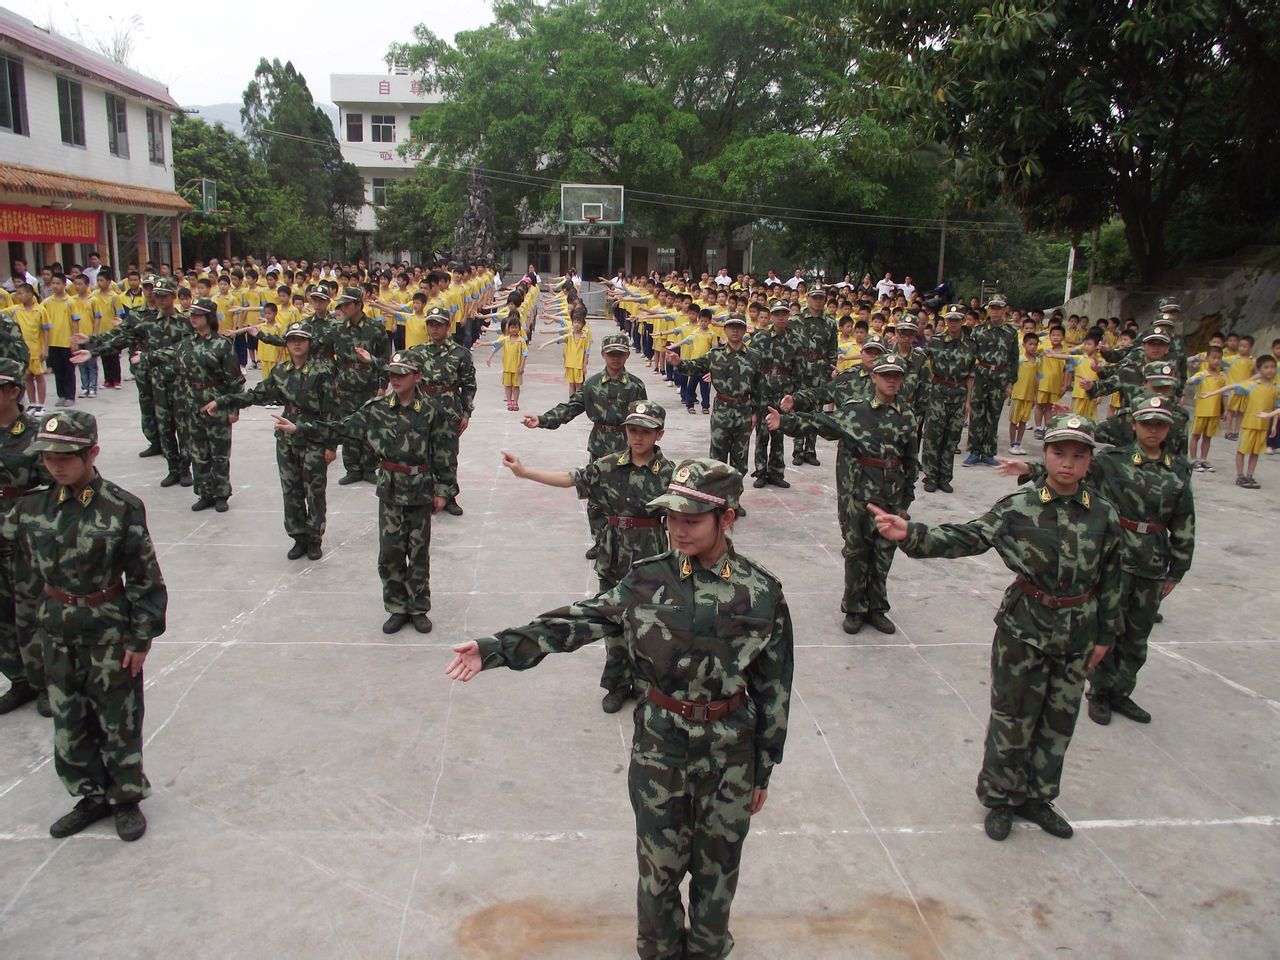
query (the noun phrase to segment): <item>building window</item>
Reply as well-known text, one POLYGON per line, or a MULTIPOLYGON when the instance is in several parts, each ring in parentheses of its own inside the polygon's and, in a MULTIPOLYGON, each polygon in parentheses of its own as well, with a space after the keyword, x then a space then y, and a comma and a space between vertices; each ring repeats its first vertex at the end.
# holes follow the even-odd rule
POLYGON ((395 115, 371 115, 371 138, 373 142, 395 143, 395 115))
POLYGON ((387 199, 387 178, 371 178, 371 187, 372 205, 379 207, 385 207, 387 199))
POLYGON ((541 274, 549 274, 551 270, 551 246, 549 242, 540 242, 535 240, 528 245, 528 262, 535 264, 535 270, 541 274))
POLYGON ((356 143, 363 142, 363 113, 348 113, 346 119, 346 138, 348 142, 356 143))
POLYGON ((110 153, 116 157, 129 158, 129 149, 127 131, 127 122, 126 103, 124 99, 115 95, 106 93, 106 106, 108 137, 110 153))
POLYGON ((147 109, 146 113, 149 157, 153 164, 165 164, 163 115, 158 111, 147 109))
POLYGON ((23 65, 21 61, 5 56, 0 56, 0 127, 16 134, 27 135, 29 131, 27 121, 23 65))
POLYGON ((67 144, 81 147, 85 146, 83 102, 83 90, 81 84, 62 76, 57 76, 57 90, 59 114, 62 141, 67 144))

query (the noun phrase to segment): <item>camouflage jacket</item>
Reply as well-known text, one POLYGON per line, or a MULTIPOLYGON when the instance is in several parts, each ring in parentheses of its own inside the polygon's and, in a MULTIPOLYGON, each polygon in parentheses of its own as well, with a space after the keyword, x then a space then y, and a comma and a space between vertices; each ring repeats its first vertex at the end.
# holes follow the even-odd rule
POLYGON ((643 699, 636 707, 633 753, 694 773, 708 773, 731 763, 754 762, 754 786, 767 789, 773 768, 781 761, 787 726, 794 659, 791 617, 779 581, 764 568, 730 549, 711 570, 674 550, 638 562, 614 589, 544 614, 523 627, 508 629, 478 642, 485 670, 503 665, 520 671, 535 666, 549 653, 570 652, 592 641, 619 637, 626 647, 638 679, 677 699, 708 702, 746 693, 749 702, 715 723, 688 721, 643 699))
POLYGON ((232 343, 227 337, 215 333, 206 337, 197 334, 186 338, 171 346, 155 351, 153 358, 171 368, 180 391, 194 404, 202 405, 228 392, 242 390, 245 383, 232 343))
POLYGON ((477 387, 475 366, 470 352, 449 338, 440 344, 425 342, 408 350, 422 365, 421 390, 440 413, 456 418, 468 417, 472 414, 477 387))
POLYGON ((340 394, 349 394, 362 400, 373 394, 386 379, 376 366, 362 362, 356 354, 356 348, 364 348, 373 358, 386 362, 393 352, 384 327, 362 316, 357 324, 340 321, 329 323, 326 338, 321 341, 320 356, 332 356, 337 367, 337 388, 340 394))
POLYGON ((382 463, 378 471, 377 494, 385 502, 403 506, 418 506, 430 503, 435 496, 448 497, 447 486, 430 472, 431 454, 431 425, 436 415, 427 399, 418 393, 409 404, 401 404, 394 392, 368 401, 339 422, 310 422, 299 425, 296 436, 304 442, 321 442, 330 450, 348 438, 357 439, 368 446, 382 463), (414 469, 423 468, 422 472, 407 473, 387 468, 386 463, 414 469))
MULTIPOLYGON (((332 328, 335 324, 334 316, 328 314, 323 317, 312 315, 299 320, 300 325, 312 334, 311 358, 319 360, 333 360, 333 355, 330 337, 332 328)), ((282 348, 286 346, 286 339, 283 334, 273 334, 260 332, 257 336, 259 341, 282 348)))
POLYGON ((678 373, 699 380, 709 372, 712 379, 712 387, 717 395, 716 410, 722 413, 739 412, 748 417, 755 411, 754 400, 758 390, 758 377, 755 354, 745 344, 735 351, 724 344, 713 346, 708 353, 699 358, 682 361, 677 368, 678 373), (730 398, 730 402, 722 402, 719 398, 720 394, 730 398))
POLYGON ((935 389, 957 390, 966 388, 966 383, 973 374, 975 366, 975 356, 972 336, 962 336, 954 340, 949 339, 944 332, 935 335, 928 341, 927 352, 931 361, 932 379, 935 389))
POLYGON ((1006 322, 997 327, 988 322, 977 327, 969 340, 975 350, 975 388, 984 388, 990 390, 1004 390, 1012 386, 1017 378, 1019 363, 1019 334, 1017 328, 1006 322))
POLYGON ((791 321, 788 332, 796 347, 798 374, 808 384, 818 384, 830 379, 839 355, 838 330, 834 320, 824 314, 813 314, 806 309, 791 321))
POLYGON ((0 557, 11 556, 17 536, 17 521, 21 493, 49 483, 50 479, 39 454, 28 452, 29 445, 37 433, 38 421, 23 410, 7 428, 0 428, 0 557))
POLYGON ((789 434, 797 433, 802 424, 812 426, 825 439, 838 442, 836 473, 841 498, 862 504, 873 503, 892 512, 906 511, 914 500, 914 487, 919 468, 915 415, 908 405, 899 399, 887 406, 873 395, 867 398, 842 403, 831 413, 818 412, 783 418, 783 430, 789 434))
POLYGON ((903 360, 907 366, 907 371, 903 385, 898 395, 900 399, 904 400, 916 411, 918 416, 923 414, 924 403, 928 400, 929 389, 933 376, 928 353, 922 348, 914 346, 906 356, 899 351, 890 354, 903 360))
POLYGON ((833 403, 837 406, 865 399, 874 393, 870 374, 860 365, 844 371, 817 386, 798 389, 793 396, 795 410, 801 412, 821 409, 824 405, 833 403))
MULTIPOLYGON (((276 364, 268 376, 248 390, 225 395, 216 400, 219 411, 237 410, 254 405, 278 404, 282 406, 281 416, 299 425, 331 419, 334 411, 334 369, 331 363, 321 360, 310 360, 296 368, 290 358, 276 364)), ((276 432, 277 446, 305 442, 292 435, 276 432)))
MULTIPOLYGON (((1099 422, 1096 432, 1096 441, 1118 447, 1130 446, 1136 439, 1132 418, 1132 406, 1137 404, 1151 394, 1140 386, 1132 394, 1130 405, 1116 408, 1106 420, 1099 422)), ((1176 456, 1185 456, 1190 418, 1186 408, 1172 402, 1169 408, 1173 418, 1169 433, 1163 445, 1164 449, 1176 456)))
POLYGON ((1006 590, 995 620, 1000 629, 1017 640, 1055 655, 1086 652, 1101 637, 1107 642, 1120 631, 1120 527, 1115 510, 1105 499, 1090 494, 1084 485, 1072 496, 1059 496, 1046 485, 1037 484, 1000 499, 986 514, 969 522, 931 527, 912 521, 902 548, 907 555, 918 558, 954 558, 979 555, 993 548, 1016 577, 1054 597, 1074 597, 1093 591, 1089 599, 1078 606, 1052 608, 1032 598, 1014 583, 1006 590))
POLYGON ((165 382, 172 380, 175 374, 171 369, 173 352, 167 349, 193 335, 188 315, 177 312, 166 316, 153 309, 144 309, 128 313, 115 328, 92 336, 81 348, 97 357, 123 350, 139 353, 139 366, 144 370, 154 373, 165 382))
POLYGON ((78 497, 61 485, 23 497, 18 520, 19 558, 15 566, 22 581, 17 585, 20 601, 36 608, 36 625, 52 642, 64 644, 120 644, 132 651, 148 651, 152 640, 164 632, 167 592, 146 523, 145 508, 140 500, 97 474, 78 497), (42 592, 45 584, 67 593, 82 595, 109 589, 123 581, 124 593, 95 607, 68 605, 42 592))
POLYGON ((758 375, 757 410, 762 415, 769 404, 775 405, 784 395, 793 394, 802 381, 801 372, 801 361, 789 329, 786 335, 778 335, 773 328, 758 331, 752 338, 750 348, 754 356, 758 375))
POLYGON ((580 389, 570 398, 540 416, 538 427, 554 430, 585 413, 593 425, 587 447, 590 458, 594 460, 625 446, 625 433, 622 428, 629 405, 632 401, 648 399, 644 382, 624 369, 617 378, 610 378, 605 370, 587 378, 580 389))
MULTIPOLYGON (((654 460, 643 468, 632 463, 630 448, 598 459, 571 474, 578 496, 607 516, 627 518, 663 518, 663 510, 652 511, 647 507, 649 502, 665 493, 676 466, 656 448, 654 460)), ((609 586, 615 585, 638 560, 664 552, 669 548, 665 526, 629 528, 611 522, 604 529, 604 544, 596 563, 596 574, 609 586)))
POLYGON ((19 326, 13 319, 3 315, 0 319, 0 358, 12 359, 20 363, 25 371, 30 359, 30 352, 19 326))
MULTIPOLYGON (((1115 508, 1121 521, 1121 567, 1127 573, 1148 579, 1181 581, 1190 568, 1195 540, 1195 512, 1190 470, 1185 460, 1167 453, 1155 459, 1148 459, 1136 444, 1098 451, 1094 456, 1086 482, 1115 508), (1123 525, 1125 521, 1137 524, 1155 524, 1166 529, 1152 532, 1137 532, 1123 525)), ((1042 482, 1047 472, 1043 463, 1034 463, 1030 472, 1019 479, 1042 482)))
POLYGON ((1122 405, 1129 408, 1146 392, 1143 377, 1144 358, 1140 350, 1135 354, 1130 352, 1126 358, 1117 363, 1104 367, 1092 383, 1085 381, 1085 389, 1092 398, 1100 399, 1116 392, 1120 393, 1122 405))

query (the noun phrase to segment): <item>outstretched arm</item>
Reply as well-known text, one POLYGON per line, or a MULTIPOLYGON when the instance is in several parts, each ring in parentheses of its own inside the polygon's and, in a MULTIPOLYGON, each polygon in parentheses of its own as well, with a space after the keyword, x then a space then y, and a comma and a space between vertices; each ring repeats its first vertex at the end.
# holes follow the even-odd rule
POLYGON ((507 468, 517 477, 534 481, 549 486, 563 488, 571 488, 575 486, 573 478, 568 472, 558 471, 534 470, 524 465, 518 456, 503 450, 502 455, 502 465, 507 468))

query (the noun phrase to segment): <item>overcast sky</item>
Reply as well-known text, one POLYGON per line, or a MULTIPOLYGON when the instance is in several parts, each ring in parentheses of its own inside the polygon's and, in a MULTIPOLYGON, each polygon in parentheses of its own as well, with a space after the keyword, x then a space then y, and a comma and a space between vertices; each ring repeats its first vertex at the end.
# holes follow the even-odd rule
POLYGON ((304 3, 281 2, 260 4, 180 3, 173 0, 106 0, 0 0, 0 4, 42 26, 52 25, 64 35, 90 45, 95 35, 107 39, 135 13, 140 19, 131 67, 168 85, 172 96, 182 105, 239 102, 260 57, 291 60, 305 77, 315 100, 329 101, 329 74, 385 72, 383 57, 390 43, 411 40, 413 27, 423 21, 438 35, 451 40, 456 33, 492 21, 490 0, 453 0, 420 4, 368 4, 319 0, 304 3))

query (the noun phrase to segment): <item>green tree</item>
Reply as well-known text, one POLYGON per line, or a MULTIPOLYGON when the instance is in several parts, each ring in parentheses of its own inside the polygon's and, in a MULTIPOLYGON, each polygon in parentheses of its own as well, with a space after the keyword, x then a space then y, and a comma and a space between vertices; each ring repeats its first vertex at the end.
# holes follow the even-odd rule
POLYGON ((446 248, 452 240, 452 227, 460 213, 463 188, 460 184, 461 176, 421 168, 413 176, 388 184, 386 203, 375 211, 377 226, 373 241, 377 250, 408 250, 417 259, 425 259, 431 252, 446 248))
POLYGON ((943 7, 876 0, 853 0, 834 20, 829 5, 814 1, 801 20, 831 53, 832 69, 842 69, 850 81, 834 105, 837 115, 856 116, 869 109, 892 121, 908 122, 925 142, 945 144, 952 150, 956 183, 985 199, 999 193, 1016 206, 1027 226, 1077 238, 1119 213, 1134 263, 1148 281, 1167 264, 1166 232, 1178 205, 1194 185, 1211 182, 1230 184, 1232 215, 1256 221, 1274 218, 1280 198, 1276 141, 1280 125, 1280 46, 1277 8, 1260 0, 1167 0, 1141 4, 1110 0, 1045 0, 1041 2, 966 0, 943 7))

